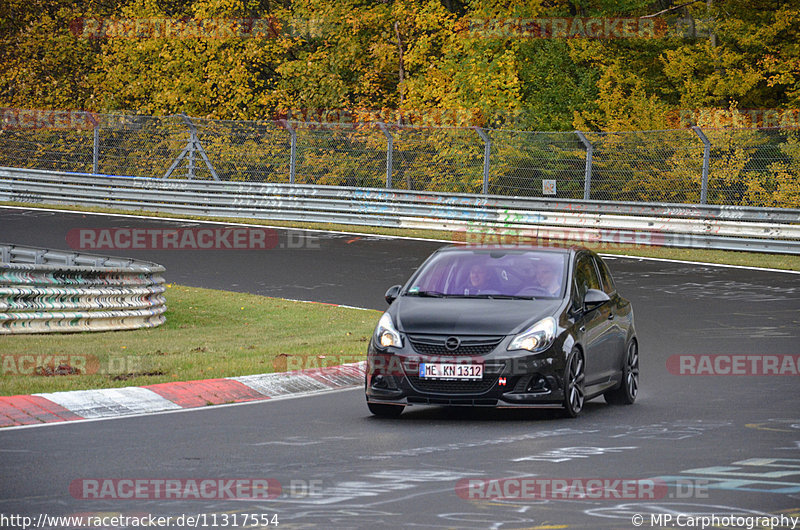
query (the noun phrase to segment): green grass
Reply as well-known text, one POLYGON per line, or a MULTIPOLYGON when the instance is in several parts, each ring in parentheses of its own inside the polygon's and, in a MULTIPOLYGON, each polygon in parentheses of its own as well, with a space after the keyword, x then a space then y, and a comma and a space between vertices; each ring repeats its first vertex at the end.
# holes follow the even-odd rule
MULTIPOLYGON (((205 217, 166 214, 158 212, 122 210, 121 209, 33 204, 13 202, 0 202, 0 205, 5 205, 72 210, 78 209, 89 212, 145 215, 157 218, 184 218, 215 221, 226 223, 243 223, 275 226, 362 233, 440 240, 444 242, 453 241, 463 241, 464 233, 460 232, 414 229, 406 229, 323 223, 280 221, 265 219, 205 217)), ((636 256, 767 268, 800 271, 800 256, 779 254, 659 247, 593 245, 580 242, 576 243, 607 254, 624 254, 636 256)))
MULTIPOLYGON (((254 295, 170 285, 166 293, 168 307, 166 323, 156 328, 128 331, 64 334, 16 335, 0 337, 0 356, 3 368, 0 378, 0 396, 83 389, 149 385, 156 383, 247 375, 295 369, 332 366, 365 359, 368 340, 381 312, 281 300, 254 295), (33 359, 22 361, 20 355, 47 356, 70 356, 70 361, 62 366, 83 367, 82 373, 71 375, 48 375, 18 374, 20 369, 31 370, 36 363, 33 359)), ((52 372, 56 364, 46 360, 39 372, 52 372)))

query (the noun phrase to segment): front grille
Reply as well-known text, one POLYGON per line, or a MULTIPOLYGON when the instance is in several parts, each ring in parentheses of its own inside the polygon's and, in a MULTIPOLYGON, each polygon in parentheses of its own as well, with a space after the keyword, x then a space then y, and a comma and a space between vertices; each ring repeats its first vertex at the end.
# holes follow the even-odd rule
POLYGON ((430 393, 453 394, 483 394, 493 388, 497 382, 497 376, 486 378, 479 380, 468 381, 436 380, 422 379, 417 375, 407 375, 408 382, 416 389, 421 392, 430 393))
POLYGON ((430 405, 457 405, 480 406, 489 406, 493 407, 497 406, 497 399, 475 398, 463 398, 459 399, 455 398, 426 397, 411 396, 407 398, 408 403, 412 403, 430 405))
POLYGON ((419 335, 409 335, 409 340, 414 350, 418 353, 428 355, 443 356, 447 355, 454 356, 462 355, 469 356, 485 355, 493 351, 504 338, 501 336, 459 337, 461 340, 460 346, 454 350, 450 350, 445 347, 445 341, 451 335, 433 335, 429 336, 419 335))

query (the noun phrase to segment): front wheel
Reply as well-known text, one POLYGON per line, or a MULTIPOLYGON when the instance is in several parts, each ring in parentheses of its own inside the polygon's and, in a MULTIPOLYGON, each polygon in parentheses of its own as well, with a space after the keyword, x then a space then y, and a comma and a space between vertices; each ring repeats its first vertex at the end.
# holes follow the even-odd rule
POLYGON ((604 394, 604 398, 608 404, 619 405, 629 405, 634 403, 638 393, 639 383, 639 365, 638 346, 635 340, 632 340, 628 347, 624 367, 623 365, 622 381, 619 388, 609 391, 604 394))
POLYGON ((563 404, 565 413, 569 417, 576 417, 582 412, 584 404, 585 398, 584 384, 585 380, 585 373, 584 360, 579 349, 574 348, 568 358, 565 376, 565 395, 563 404))
POLYGON ((367 403, 369 409, 371 413, 377 416, 391 418, 395 418, 399 417, 402 413, 405 407, 401 405, 381 404, 371 403, 367 403))

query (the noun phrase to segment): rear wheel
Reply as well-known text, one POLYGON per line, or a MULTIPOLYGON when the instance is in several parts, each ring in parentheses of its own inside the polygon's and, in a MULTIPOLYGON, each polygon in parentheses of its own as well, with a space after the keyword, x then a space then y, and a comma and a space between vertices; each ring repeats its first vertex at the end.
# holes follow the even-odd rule
POLYGON ((395 418, 399 417, 402 413, 405 407, 401 405, 381 404, 371 403, 367 403, 369 409, 371 413, 377 416, 384 417, 388 417, 395 418))
POLYGON ((607 403, 617 405, 629 405, 634 403, 638 393, 639 381, 639 365, 638 346, 635 340, 632 340, 628 346, 625 362, 623 368, 622 381, 619 388, 607 392, 603 395, 607 403))
POLYGON ((582 412, 585 399, 584 385, 585 375, 584 359, 579 349, 574 348, 571 353, 568 360, 565 376, 565 386, 564 408, 565 414, 569 417, 576 417, 582 412))

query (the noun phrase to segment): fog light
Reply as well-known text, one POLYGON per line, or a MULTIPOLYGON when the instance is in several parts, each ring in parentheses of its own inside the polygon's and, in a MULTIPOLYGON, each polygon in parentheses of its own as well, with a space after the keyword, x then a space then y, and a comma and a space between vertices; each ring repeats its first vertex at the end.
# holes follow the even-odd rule
POLYGON ((385 378, 382 374, 378 374, 373 376, 372 385, 372 387, 377 388, 386 388, 388 387, 387 382, 385 378))
POLYGON ((543 392, 549 390, 547 381, 544 377, 539 374, 534 375, 528 384, 525 393, 532 393, 543 392))

